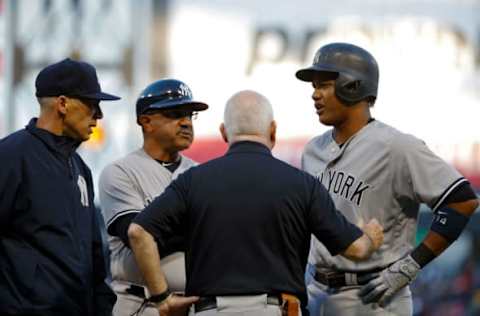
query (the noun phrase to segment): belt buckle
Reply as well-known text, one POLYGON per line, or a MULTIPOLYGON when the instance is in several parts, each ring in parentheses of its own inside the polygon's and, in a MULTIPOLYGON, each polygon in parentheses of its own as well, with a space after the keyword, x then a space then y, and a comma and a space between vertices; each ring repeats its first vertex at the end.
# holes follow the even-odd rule
POLYGON ((124 291, 127 293, 144 299, 146 298, 145 294, 144 287, 132 284, 124 291))
POLYGON ((329 273, 327 277, 327 283, 328 287, 333 288, 337 288, 341 287, 345 285, 345 276, 343 273, 339 273, 333 271, 329 273))
MULTIPOLYGON (((194 312, 197 313, 217 308, 217 301, 216 296, 203 296, 205 297, 200 297, 198 301, 194 303, 194 312)), ((268 305, 282 306, 282 295, 278 294, 267 294, 266 301, 268 305)), ((255 295, 257 294, 252 294, 255 295)))
POLYGON ((345 274, 330 270, 318 270, 317 269, 316 274, 318 276, 317 281, 324 284, 325 285, 330 288, 338 288, 345 285, 345 274))
POLYGON ((216 309, 217 307, 216 297, 212 296, 207 296, 205 297, 200 297, 198 301, 194 303, 194 312, 197 313, 213 309, 216 309))

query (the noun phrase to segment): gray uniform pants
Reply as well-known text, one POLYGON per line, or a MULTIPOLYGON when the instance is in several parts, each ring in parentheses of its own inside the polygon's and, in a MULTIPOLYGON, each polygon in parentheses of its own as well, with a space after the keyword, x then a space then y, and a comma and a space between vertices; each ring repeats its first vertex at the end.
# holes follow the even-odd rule
MULTIPOLYGON (((282 311, 281 306, 267 304, 267 296, 265 293, 264 295, 240 296, 217 297, 217 308, 195 313, 192 307, 189 316, 211 316, 215 315, 226 316, 282 316, 282 311)), ((301 312, 299 310, 299 315, 301 316, 301 312)))
MULTIPOLYGON (((129 316, 136 312, 140 307, 143 303, 144 299, 137 296, 126 293, 126 289, 131 285, 123 282, 113 281, 112 283, 112 287, 115 292, 117 296, 117 300, 114 306, 113 311, 113 316, 129 316)), ((143 311, 140 315, 145 316, 158 316, 158 309, 148 306, 143 311)))
MULTIPOLYGON (((137 296, 127 293, 126 291, 132 283, 126 281, 114 280, 112 282, 112 287, 117 296, 117 300, 113 309, 113 316, 130 316, 139 309, 143 302, 143 299, 137 296)), ((177 252, 161 260, 161 264, 171 291, 178 292, 183 292, 185 287, 184 254, 177 252)), ((146 307, 140 315, 143 316, 158 316, 158 310, 152 307, 146 307)), ((149 296, 146 287, 145 289, 145 296, 149 296)), ((140 286, 138 283, 134 285, 140 286)))
POLYGON ((412 299, 409 287, 403 288, 396 296, 389 305, 384 308, 379 307, 377 304, 372 304, 364 305, 358 296, 359 286, 351 286, 333 290, 318 282, 313 277, 313 270, 310 265, 307 269, 306 281, 309 303, 308 307, 311 316, 329 316, 333 315, 352 316, 368 316, 372 315, 377 316, 410 316, 413 314, 412 299))

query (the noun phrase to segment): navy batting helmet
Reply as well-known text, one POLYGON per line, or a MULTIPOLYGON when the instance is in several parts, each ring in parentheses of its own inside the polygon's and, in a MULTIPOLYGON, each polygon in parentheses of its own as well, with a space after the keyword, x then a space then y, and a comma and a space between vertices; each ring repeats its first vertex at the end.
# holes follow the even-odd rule
POLYGON ((321 47, 316 53, 312 66, 296 72, 296 77, 301 80, 311 82, 314 78, 316 73, 328 73, 337 74, 335 85, 335 92, 337 97, 346 104, 353 104, 368 98, 375 100, 377 96, 379 73, 378 65, 374 57, 367 51, 357 46, 346 43, 332 43, 321 47))
POLYGON ((202 102, 194 101, 190 88, 184 82, 174 79, 163 79, 155 82, 146 87, 141 93, 136 102, 136 111, 137 117, 149 110, 154 109, 164 109, 179 108, 188 109, 194 111, 202 111, 207 109, 208 105, 202 102))

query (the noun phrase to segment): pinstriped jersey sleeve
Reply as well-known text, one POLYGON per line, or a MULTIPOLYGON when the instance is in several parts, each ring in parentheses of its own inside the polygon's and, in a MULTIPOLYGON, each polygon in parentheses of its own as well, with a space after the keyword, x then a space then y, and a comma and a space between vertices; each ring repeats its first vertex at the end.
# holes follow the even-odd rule
POLYGON ((118 218, 123 215, 140 212, 145 206, 142 198, 138 190, 136 190, 133 182, 125 171, 119 165, 111 164, 102 171, 99 181, 99 195, 102 213, 104 217, 107 228, 118 218))
POLYGON ((392 147, 393 181, 393 191, 397 199, 408 199, 420 203, 425 203, 434 211, 457 186, 467 181, 456 169, 436 155, 428 148, 424 142, 410 135, 401 134, 396 137, 392 143, 392 147))

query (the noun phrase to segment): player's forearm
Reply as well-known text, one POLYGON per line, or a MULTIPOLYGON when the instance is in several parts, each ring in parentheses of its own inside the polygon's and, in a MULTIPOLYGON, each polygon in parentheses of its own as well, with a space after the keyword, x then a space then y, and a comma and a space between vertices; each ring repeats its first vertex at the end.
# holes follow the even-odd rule
POLYGON ((168 288, 160 263, 160 257, 156 243, 152 235, 151 235, 139 225, 132 223, 129 228, 128 233, 131 248, 134 252, 137 264, 146 282, 148 288, 151 294, 154 295, 165 292, 168 288))
POLYGON ((374 251, 376 251, 383 243, 384 236, 383 231, 383 227, 379 224, 378 220, 374 218, 370 220, 367 224, 361 226, 363 231, 363 235, 356 240, 347 248, 342 255, 349 259, 355 261, 360 261, 368 259, 374 251))
POLYGON ((454 209, 458 212, 468 217, 473 214, 479 205, 479 203, 478 199, 472 199, 463 202, 451 203, 447 205, 449 207, 454 209))
POLYGON ((362 261, 368 259, 375 250, 374 245, 370 238, 364 233, 364 234, 352 243, 341 255, 353 261, 362 261))
MULTIPOLYGON (((443 235, 436 231, 430 230, 422 242, 412 253, 412 258, 422 267, 423 267, 443 252, 455 239, 450 238, 446 235, 443 235)), ((478 199, 463 201, 464 202, 451 203, 446 206, 467 217, 470 217, 478 206, 478 199)), ((453 227, 449 229, 457 230, 459 236, 463 228, 461 227, 453 227)), ((449 218, 447 219, 446 225, 449 219, 449 218)))
MULTIPOLYGON (((433 253, 437 256, 445 250, 454 240, 450 240, 443 236, 433 231, 429 231, 423 242, 433 253)), ((467 201, 447 204, 449 205, 446 206, 465 216, 470 217, 474 212, 478 206, 478 199, 473 199, 467 201)))
POLYGON ((112 223, 111 223, 109 228, 109 232, 111 235, 119 237, 125 245, 129 248, 131 248, 130 245, 128 234, 128 229, 134 218, 135 218, 138 213, 128 213, 118 218, 112 223))

